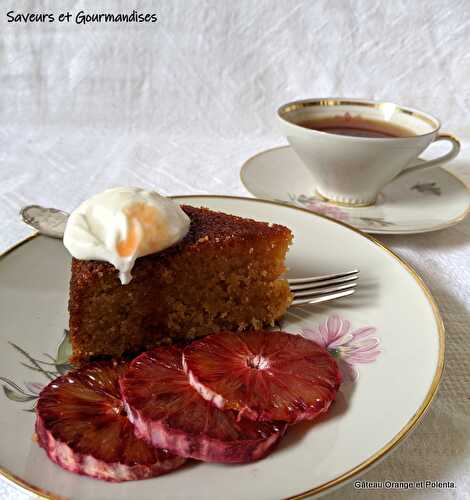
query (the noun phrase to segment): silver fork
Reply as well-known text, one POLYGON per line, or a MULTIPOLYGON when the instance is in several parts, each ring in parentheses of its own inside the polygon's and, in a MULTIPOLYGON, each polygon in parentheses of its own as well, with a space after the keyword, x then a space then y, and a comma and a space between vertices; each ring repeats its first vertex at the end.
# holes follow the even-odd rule
POLYGON ((303 278, 287 279, 288 283, 293 296, 293 300, 291 306, 319 303, 351 295, 355 292, 360 271, 356 269, 351 271, 335 274, 303 278))

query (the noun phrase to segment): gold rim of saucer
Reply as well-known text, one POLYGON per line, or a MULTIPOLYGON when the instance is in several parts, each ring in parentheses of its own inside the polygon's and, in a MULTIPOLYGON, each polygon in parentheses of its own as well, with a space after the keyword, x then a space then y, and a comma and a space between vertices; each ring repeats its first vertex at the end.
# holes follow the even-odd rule
POLYGON ((362 203, 346 202, 334 200, 322 194, 316 189, 315 192, 316 194, 321 200, 331 204, 336 205, 341 207, 354 208, 360 208, 372 206, 376 204, 378 199, 378 195, 373 201, 362 203))

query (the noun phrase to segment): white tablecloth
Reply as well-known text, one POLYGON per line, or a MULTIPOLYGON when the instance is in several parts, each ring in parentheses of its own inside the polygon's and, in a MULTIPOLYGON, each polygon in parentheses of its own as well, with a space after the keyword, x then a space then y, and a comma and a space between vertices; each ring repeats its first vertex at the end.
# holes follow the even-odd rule
MULTIPOLYGON (((205 193, 247 195, 238 178, 240 164, 253 153, 283 142, 275 127, 274 109, 282 102, 300 97, 341 95, 393 100, 427 110, 442 118, 445 129, 470 139, 468 120, 470 105, 470 60, 467 52, 470 40, 470 2, 462 0, 436 2, 359 0, 354 2, 242 1, 233 6, 228 2, 53 1, 3 1, 0 13, 0 252, 29 233, 16 216, 21 205, 36 203, 70 210, 88 196, 107 187, 127 184, 155 188, 163 194, 205 193), (129 12, 157 12, 157 24, 30 24, 6 23, 6 12, 76 12, 129 12)), ((443 480, 456 482, 456 490, 363 492, 350 485, 330 494, 328 498, 470 498, 470 305, 470 219, 452 228, 431 234, 385 237, 379 238, 410 262, 426 280, 441 309, 447 329, 447 366, 439 393, 429 412, 412 436, 364 478, 370 480, 443 480)), ((451 167, 470 181, 470 154, 467 149, 451 167)), ((0 481, 0 499, 25 499, 31 496, 0 481)))

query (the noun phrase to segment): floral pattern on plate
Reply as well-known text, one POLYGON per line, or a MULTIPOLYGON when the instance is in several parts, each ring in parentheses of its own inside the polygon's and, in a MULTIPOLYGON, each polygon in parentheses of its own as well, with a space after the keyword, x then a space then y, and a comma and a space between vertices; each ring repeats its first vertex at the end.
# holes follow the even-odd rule
POLYGON ((343 376, 343 381, 356 381, 358 377, 358 371, 355 365, 374 362, 380 353, 380 341, 375 335, 376 331, 376 327, 366 326, 353 330, 350 321, 335 314, 329 317, 322 323, 314 329, 304 328, 299 332, 303 337, 313 341, 327 349, 332 356, 336 358, 343 376))
MULTIPOLYGON (((374 361, 380 353, 379 344, 379 339, 375 337, 376 329, 368 326, 352 330, 350 321, 335 314, 330 316, 322 323, 314 328, 307 328, 301 329, 300 334, 305 338, 325 347, 338 362, 344 381, 356 381, 358 376, 356 364, 370 363, 374 361)), ((66 329, 58 347, 56 358, 48 354, 42 355, 49 360, 43 360, 32 357, 27 351, 12 342, 9 344, 28 361, 19 363, 32 371, 41 373, 48 381, 43 383, 26 381, 23 387, 6 377, 0 376, 0 380, 3 384, 2 388, 7 398, 16 402, 23 403, 36 401, 41 391, 47 383, 64 374, 74 367, 68 362, 71 351, 69 334, 66 329)), ((32 407, 23 411, 35 412, 35 402, 32 407)))
MULTIPOLYGON (((9 342, 11 346, 23 356, 28 361, 19 363, 32 371, 41 373, 48 381, 44 383, 32 382, 28 381, 23 384, 24 388, 13 381, 6 377, 0 376, 0 380, 5 384, 2 387, 7 398, 13 401, 23 403, 36 401, 41 391, 47 383, 68 372, 73 367, 68 361, 71 352, 71 348, 68 331, 64 329, 64 333, 57 350, 57 355, 54 357, 48 354, 43 354, 48 360, 43 360, 34 358, 24 349, 12 342, 9 342)), ((23 411, 31 412, 35 412, 35 402, 32 407, 23 411)))

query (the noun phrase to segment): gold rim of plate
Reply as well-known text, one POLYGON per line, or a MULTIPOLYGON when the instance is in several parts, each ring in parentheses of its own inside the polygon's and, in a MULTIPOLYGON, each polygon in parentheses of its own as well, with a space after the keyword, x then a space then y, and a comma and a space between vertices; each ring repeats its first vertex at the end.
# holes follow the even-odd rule
MULTIPOLYGON (((347 224, 322 214, 314 213, 306 209, 272 201, 235 196, 213 195, 204 195, 192 195, 172 196, 171 198, 183 199, 188 198, 214 198, 240 200, 247 200, 251 202, 271 204, 305 212, 315 217, 323 218, 348 229, 367 239, 396 260, 414 279, 425 295, 432 309, 437 326, 439 341, 439 351, 437 367, 430 387, 422 403, 412 417, 392 439, 366 460, 335 478, 313 488, 289 497, 285 500, 300 500, 327 490, 336 486, 352 478, 377 462, 402 441, 416 426, 425 414, 436 394, 443 372, 445 356, 445 327, 437 304, 429 289, 414 268, 403 259, 385 245, 373 237, 347 224)), ((29 483, 0 466, 0 474, 12 482, 48 500, 64 500, 65 497, 47 491, 29 483)), ((0 254, 0 259, 12 252, 19 247, 37 237, 39 233, 35 232, 0 254)))
MULTIPOLYGON (((405 231, 404 230, 399 232, 382 230, 379 233, 374 230, 374 234, 416 234, 435 231, 447 228, 462 222, 470 213, 470 202, 465 211, 458 216, 442 224, 435 226, 430 229, 405 231)), ((252 191, 248 186, 245 180, 244 176, 250 162, 256 158, 266 153, 280 149, 288 148, 292 149, 290 145, 285 145, 273 147, 257 153, 246 160, 241 166, 239 175, 241 183, 248 192, 260 200, 252 191)), ((321 199, 320 200, 331 205, 340 206, 346 208, 365 208, 373 206, 375 204, 353 205, 343 204, 329 200, 321 195, 320 193, 316 192, 321 199)), ((460 183, 470 195, 470 183, 461 178, 456 174, 442 167, 436 167, 440 168, 460 183)), ((308 209, 304 209, 295 205, 288 201, 282 203, 272 200, 266 198, 265 200, 275 204, 286 205, 291 207, 309 211, 308 209)), ((348 224, 332 219, 333 220, 365 234, 370 229, 360 229, 348 224)), ((311 212, 321 216, 323 215, 317 212, 311 212)), ((326 218, 331 218, 325 215, 326 218)))

